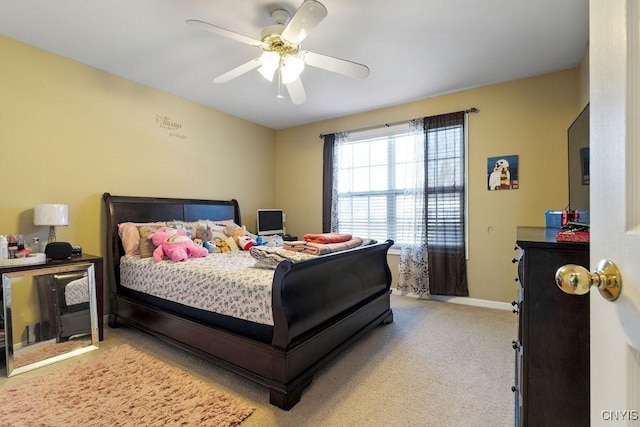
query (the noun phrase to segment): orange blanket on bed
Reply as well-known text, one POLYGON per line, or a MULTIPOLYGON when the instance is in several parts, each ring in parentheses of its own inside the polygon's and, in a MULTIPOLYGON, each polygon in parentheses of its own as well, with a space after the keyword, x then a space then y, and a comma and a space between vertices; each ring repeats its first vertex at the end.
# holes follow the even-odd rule
POLYGON ((335 243, 339 243, 346 242, 352 239, 352 235, 345 233, 324 233, 320 234, 304 234, 304 241, 308 242, 324 244, 335 243))
POLYGON ((353 237, 353 238, 345 242, 323 244, 319 243, 302 241, 284 241, 284 249, 292 251, 301 252, 312 255, 322 255, 342 251, 363 245, 363 239, 358 237, 353 237))

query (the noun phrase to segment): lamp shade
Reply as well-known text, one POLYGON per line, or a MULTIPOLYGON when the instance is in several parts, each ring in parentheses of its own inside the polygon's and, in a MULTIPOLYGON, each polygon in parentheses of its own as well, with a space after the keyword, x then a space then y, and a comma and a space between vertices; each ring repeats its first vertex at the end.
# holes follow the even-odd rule
POLYGON ((37 204, 34 209, 34 225, 45 226, 64 226, 68 225, 68 205, 60 204, 37 204))
POLYGON ((282 62, 281 68, 282 76, 282 83, 287 84, 297 79, 304 69, 305 64, 303 59, 299 57, 292 55, 287 54, 284 58, 282 62))
POLYGON ((277 52, 269 51, 264 51, 260 58, 261 66, 258 70, 268 81, 273 81, 273 77, 275 72, 280 64, 280 56, 277 52))

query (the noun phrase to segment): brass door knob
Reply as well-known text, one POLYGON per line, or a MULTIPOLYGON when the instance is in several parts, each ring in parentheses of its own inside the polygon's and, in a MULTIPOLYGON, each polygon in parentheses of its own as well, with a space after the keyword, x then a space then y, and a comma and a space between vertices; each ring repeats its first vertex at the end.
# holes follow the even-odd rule
POLYGON ((581 266, 573 264, 568 264, 561 267, 556 271, 555 279, 558 287, 566 293, 574 295, 583 295, 590 291, 591 286, 597 286, 602 296, 609 301, 613 301, 617 299, 621 291, 622 283, 621 276, 618 268, 613 262, 606 260, 601 260, 598 264, 594 273, 590 273, 587 269, 581 266))

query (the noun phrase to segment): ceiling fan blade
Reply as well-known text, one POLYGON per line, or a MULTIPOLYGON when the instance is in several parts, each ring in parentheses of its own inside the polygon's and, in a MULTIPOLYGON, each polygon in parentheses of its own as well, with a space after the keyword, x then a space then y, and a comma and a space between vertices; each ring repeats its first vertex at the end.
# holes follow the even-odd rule
POLYGON ((286 86, 289 96, 293 104, 298 104, 296 105, 303 104, 306 100, 306 93, 299 77, 291 82, 287 83, 286 86))
POLYGON ((260 58, 256 58, 235 68, 213 79, 213 83, 225 83, 241 75, 261 66, 260 58))
POLYGON ((307 36, 327 15, 327 10, 323 4, 315 0, 305 0, 293 16, 281 34, 282 39, 294 45, 300 44, 307 36))
POLYGON ((263 42, 226 29, 203 21, 192 19, 190 19, 185 22, 191 27, 227 37, 255 47, 263 48, 265 45, 263 42))
POLYGON ((364 65, 350 61, 329 56, 306 51, 300 53, 306 64, 314 67, 323 69, 350 77, 357 78, 365 78, 371 73, 368 67, 364 65))

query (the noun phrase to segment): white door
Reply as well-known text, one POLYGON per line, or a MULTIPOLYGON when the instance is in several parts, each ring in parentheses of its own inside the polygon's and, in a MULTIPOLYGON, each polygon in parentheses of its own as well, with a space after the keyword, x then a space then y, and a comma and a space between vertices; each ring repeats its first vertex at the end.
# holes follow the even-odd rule
POLYGON ((608 425, 640 425, 640 141, 640 6, 638 0, 590 0, 590 93, 591 189, 590 196, 591 218, 591 270, 603 259, 611 260, 621 269, 622 291, 619 298, 613 302, 606 301, 595 288, 590 291, 591 321, 591 422, 593 426, 608 425))

